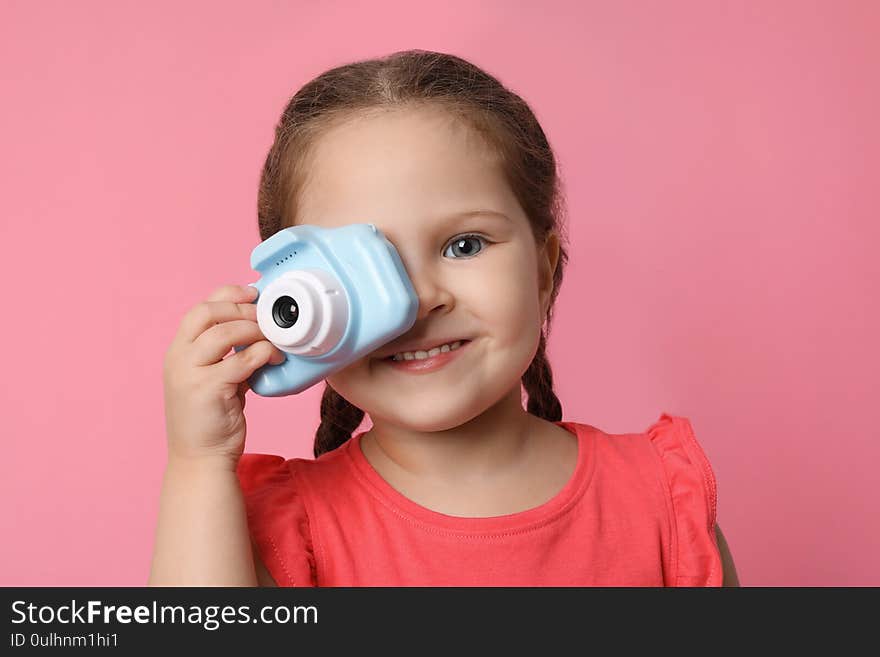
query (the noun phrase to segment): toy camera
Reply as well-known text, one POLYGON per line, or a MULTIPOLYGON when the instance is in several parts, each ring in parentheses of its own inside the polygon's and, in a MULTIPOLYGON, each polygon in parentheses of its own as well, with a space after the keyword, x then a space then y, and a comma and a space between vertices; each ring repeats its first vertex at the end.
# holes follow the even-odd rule
POLYGON ((274 397, 298 393, 409 330, 415 322, 418 309, 418 298, 397 250, 373 224, 357 223, 335 228, 326 228, 305 224, 282 229, 253 249, 250 266, 262 275, 252 286, 257 289, 257 321, 264 336, 286 355, 286 360, 278 365, 268 364, 256 370, 249 379, 251 389, 261 396, 274 397))

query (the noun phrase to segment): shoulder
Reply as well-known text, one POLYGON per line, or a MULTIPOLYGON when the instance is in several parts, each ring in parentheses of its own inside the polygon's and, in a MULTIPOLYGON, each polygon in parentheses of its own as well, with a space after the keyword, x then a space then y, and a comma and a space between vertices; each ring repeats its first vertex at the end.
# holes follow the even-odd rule
POLYGON ((731 580, 732 560, 717 523, 717 493, 716 478, 705 451, 699 442, 688 418, 662 413, 659 419, 650 426, 645 434, 659 464, 666 490, 671 525, 676 533, 675 578, 677 586, 722 586, 731 580))
POLYGON ((315 585, 315 563, 310 519, 301 484, 299 472, 306 459, 288 459, 275 455, 250 453, 241 455, 237 471, 245 508, 257 581, 262 586, 292 586, 315 585))
POLYGON ((714 537, 720 557, 723 575, 722 587, 740 587, 738 576, 728 543, 716 519, 717 509, 717 482, 709 460, 704 449, 700 444, 690 422, 687 418, 664 414, 649 428, 648 433, 654 445, 660 453, 670 480, 679 485, 686 481, 683 477, 685 472, 690 471, 696 474, 691 483, 693 489, 702 489, 704 500, 697 517, 707 518, 713 527, 714 537))
POLYGON ((715 474, 705 450, 699 442, 688 418, 662 413, 659 419, 650 426, 645 433, 649 444, 660 461, 673 495, 676 496, 676 489, 683 492, 687 489, 695 489, 703 499, 708 522, 707 529, 716 526, 717 486, 715 474))
POLYGON ((345 468, 344 450, 340 448, 316 458, 285 458, 279 455, 256 453, 245 453, 241 455, 237 468, 237 474, 243 489, 246 493, 260 490, 301 487, 314 477, 325 479, 340 476, 345 468))

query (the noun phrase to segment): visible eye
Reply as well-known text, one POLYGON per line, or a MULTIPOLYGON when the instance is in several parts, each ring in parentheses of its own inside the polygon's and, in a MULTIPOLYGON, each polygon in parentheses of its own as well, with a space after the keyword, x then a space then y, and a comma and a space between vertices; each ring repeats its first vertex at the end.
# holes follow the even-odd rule
MULTIPOLYGON (((483 246, 471 246, 475 243, 479 244, 483 243, 487 244, 491 243, 487 239, 475 234, 466 234, 455 238, 449 245, 447 252, 450 248, 454 250, 457 249, 460 256, 456 256, 456 260, 459 257, 471 257, 482 250, 483 246)), ((445 256, 446 251, 443 252, 445 256)))

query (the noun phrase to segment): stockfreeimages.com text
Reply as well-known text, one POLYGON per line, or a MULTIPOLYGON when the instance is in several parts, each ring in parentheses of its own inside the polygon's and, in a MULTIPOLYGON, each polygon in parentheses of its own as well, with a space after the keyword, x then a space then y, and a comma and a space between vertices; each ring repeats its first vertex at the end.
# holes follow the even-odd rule
POLYGON ((34 624, 60 623, 65 624, 115 623, 126 624, 134 622, 145 624, 167 623, 200 624, 207 630, 216 630, 223 624, 246 623, 282 624, 293 623, 318 623, 318 615, 316 606, 263 606, 252 616, 250 606, 229 606, 211 605, 203 607, 196 605, 160 605, 154 600, 150 606, 106 605, 102 601, 90 600, 83 604, 76 601, 55 607, 48 605, 39 606, 19 600, 12 603, 13 624, 29 623, 34 624))

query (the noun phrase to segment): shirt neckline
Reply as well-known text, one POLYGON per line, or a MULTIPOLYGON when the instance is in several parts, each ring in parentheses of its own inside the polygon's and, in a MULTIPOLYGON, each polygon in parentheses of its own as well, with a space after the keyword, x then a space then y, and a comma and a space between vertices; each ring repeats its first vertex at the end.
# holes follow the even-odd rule
POLYGON ((463 517, 449 515, 432 510, 409 499, 390 485, 367 460, 361 448, 361 437, 367 430, 358 432, 346 443, 344 450, 360 480, 374 497, 392 511, 410 521, 425 527, 436 528, 466 534, 475 534, 520 532, 550 523, 570 510, 589 485, 595 468, 595 440, 593 427, 576 422, 555 421, 554 424, 567 430, 577 438, 578 453, 575 469, 566 484, 553 498, 538 506, 511 514, 488 517, 463 517))

